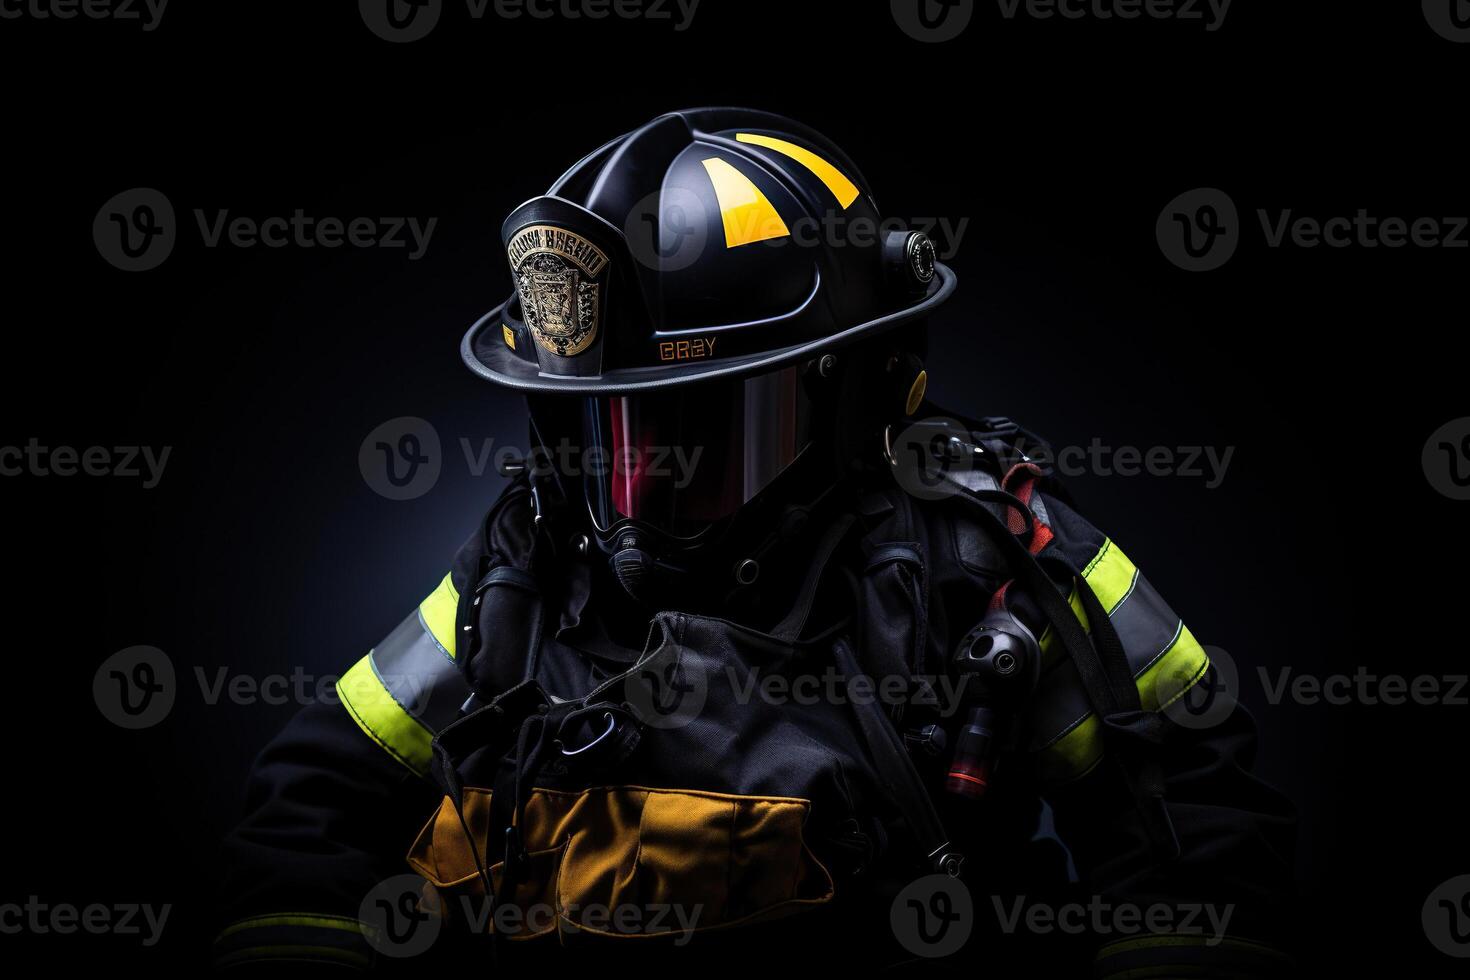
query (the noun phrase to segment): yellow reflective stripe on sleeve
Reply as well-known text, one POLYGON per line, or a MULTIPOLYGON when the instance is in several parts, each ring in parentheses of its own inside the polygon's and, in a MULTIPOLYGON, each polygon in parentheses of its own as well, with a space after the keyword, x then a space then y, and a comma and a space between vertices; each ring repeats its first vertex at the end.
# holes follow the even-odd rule
POLYGON ((432 735, 428 729, 395 700, 376 673, 370 654, 359 661, 338 680, 336 690, 344 706, 361 729, 391 756, 418 775, 427 774, 430 762, 432 735))
POLYGON ((424 626, 451 660, 455 655, 455 632, 459 595, 453 584, 451 575, 446 575, 439 585, 422 603, 419 610, 424 626))
POLYGON ((727 248, 788 236, 790 231, 772 204, 755 184, 728 161, 717 156, 701 161, 711 181, 721 210, 727 248))
MULTIPOLYGON (((1173 691, 1168 704, 1185 695, 1203 676, 1209 665, 1208 655, 1189 630, 1181 624, 1179 634, 1172 645, 1147 669, 1134 678, 1144 710, 1156 711, 1168 706, 1159 702, 1159 690, 1173 691)), ((1100 722, 1094 713, 1089 713, 1078 724, 1047 747, 1037 757, 1038 772, 1045 781, 1057 781, 1075 778, 1088 772, 1101 760, 1103 753, 1100 722)))
POLYGON ((1098 553, 1083 571, 1083 577, 1092 588, 1103 608, 1112 613, 1131 590, 1139 571, 1134 564, 1111 539, 1107 539, 1098 553))
POLYGON ((861 193, 850 179, 827 160, 807 149, 796 144, 769 136, 741 133, 736 136, 737 141, 764 147, 791 158, 813 173, 834 195, 843 209, 848 208, 861 193))
MULTIPOLYGON (((1112 613, 1128 595, 1136 583, 1139 572, 1136 566, 1111 539, 1105 539, 1103 545, 1083 570, 1082 575, 1097 596, 1101 605, 1112 613)), ((1054 630, 1048 625, 1039 641, 1044 666, 1049 666, 1061 652, 1057 650, 1054 630)), ((1089 632, 1091 628, 1077 592, 1074 588, 1068 600, 1072 610, 1085 630, 1089 632)))
POLYGON ((373 927, 346 916, 317 913, 283 912, 257 915, 235 922, 221 931, 215 939, 214 965, 218 970, 245 964, 266 966, 286 963, 339 964, 369 969, 373 960, 371 942, 376 931, 373 927))
POLYGON ((1100 950, 1094 960, 1094 971, 1101 980, 1137 980, 1141 978, 1179 978, 1183 977, 1244 978, 1266 975, 1279 976, 1293 966, 1292 958, 1281 950, 1258 941, 1230 936, 1160 934, 1109 943, 1100 950))
POLYGON ((265 928, 281 926, 323 928, 362 933, 366 930, 366 926, 358 920, 346 917, 307 913, 275 913, 256 916, 235 922, 221 931, 216 938, 217 941, 251 928, 265 928))

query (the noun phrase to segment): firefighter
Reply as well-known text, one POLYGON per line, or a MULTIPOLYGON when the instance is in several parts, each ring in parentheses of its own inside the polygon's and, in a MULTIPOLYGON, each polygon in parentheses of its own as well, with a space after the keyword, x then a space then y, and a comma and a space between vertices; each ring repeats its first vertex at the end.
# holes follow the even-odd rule
POLYGON ((258 758, 245 817, 228 839, 219 963, 267 967, 306 962, 367 968, 489 962, 509 968, 567 963, 726 963, 760 949, 763 969, 1021 962, 1114 975, 1266 976, 1287 962, 1271 943, 1286 920, 1292 821, 1283 799, 1250 775, 1254 724, 1239 705, 1214 705, 1208 724, 1186 710, 1214 680, 1209 655, 1118 544, 1081 518, 1049 467, 1045 445, 1005 418, 957 419, 926 402, 925 323, 957 286, 925 235, 883 218, 859 169, 832 141, 789 118, 719 107, 670 113, 597 149, 508 217, 501 231, 515 292, 464 335, 461 356, 474 373, 527 396, 530 452, 507 468, 512 481, 420 606, 339 680, 340 704, 306 707, 258 758))

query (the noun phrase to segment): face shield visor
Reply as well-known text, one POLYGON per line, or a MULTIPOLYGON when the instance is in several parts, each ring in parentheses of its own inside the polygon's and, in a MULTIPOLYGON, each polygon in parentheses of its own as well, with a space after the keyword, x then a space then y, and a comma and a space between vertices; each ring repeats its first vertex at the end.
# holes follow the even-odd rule
POLYGON ((604 535, 631 521, 675 538, 688 539, 732 514, 773 483, 809 446, 812 436, 813 407, 797 367, 746 379, 713 381, 635 395, 589 397, 582 400, 582 446, 586 459, 584 489, 594 527, 604 535))

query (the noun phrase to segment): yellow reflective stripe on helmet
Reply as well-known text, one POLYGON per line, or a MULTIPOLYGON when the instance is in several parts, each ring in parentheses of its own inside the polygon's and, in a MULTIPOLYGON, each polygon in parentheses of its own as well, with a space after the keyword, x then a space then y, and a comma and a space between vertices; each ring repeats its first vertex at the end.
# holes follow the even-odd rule
POLYGON ((426 629, 450 659, 455 657, 455 632, 459 595, 453 584, 451 575, 446 575, 437 588, 422 603, 419 610, 422 621, 426 629))
POLYGON ((432 733, 392 696, 378 676, 369 653, 343 675, 337 682, 336 689, 341 701, 359 727, 391 756, 417 774, 427 773, 430 761, 432 733))
MULTIPOLYGON (((1135 679, 1143 710, 1158 711, 1184 696, 1203 676, 1209 665, 1208 655, 1189 630, 1181 622, 1178 636, 1166 651, 1135 679), (1160 704, 1159 693, 1162 689, 1173 692, 1167 704, 1160 704)), ((1054 741, 1037 755, 1038 774, 1046 781, 1062 781, 1078 777, 1091 770, 1103 757, 1101 725, 1095 713, 1089 712, 1077 725, 1054 741)))
POLYGON ((701 161, 711 180, 721 210, 727 248, 788 236, 789 230, 774 206, 751 180, 726 160, 715 157, 701 161))
POLYGON ((741 133, 736 136, 737 141, 761 146, 791 158, 812 172, 834 195, 843 209, 848 208, 861 193, 849 178, 828 161, 808 149, 784 140, 762 135, 741 133))

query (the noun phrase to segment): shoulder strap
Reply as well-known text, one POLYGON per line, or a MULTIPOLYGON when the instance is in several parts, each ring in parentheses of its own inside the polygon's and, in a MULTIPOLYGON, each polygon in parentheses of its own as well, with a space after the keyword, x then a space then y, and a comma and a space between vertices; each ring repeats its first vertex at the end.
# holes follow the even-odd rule
POLYGON ((1117 751, 1113 754, 1133 795, 1157 856, 1166 863, 1178 858, 1181 848, 1163 800, 1163 776, 1155 750, 1163 734, 1163 721, 1157 713, 1144 711, 1122 644, 1114 626, 1085 578, 1055 551, 1044 558, 1033 554, 1012 529, 985 504, 989 502, 1005 503, 1023 516, 1022 538, 1031 536, 1033 518, 1029 507, 1014 495, 1001 491, 972 491, 955 482, 955 497, 969 504, 1011 561, 1018 580, 1027 587, 1071 657, 1110 743, 1117 751), (1054 566, 1075 585, 1097 642, 1090 638, 1042 564, 1054 566))

